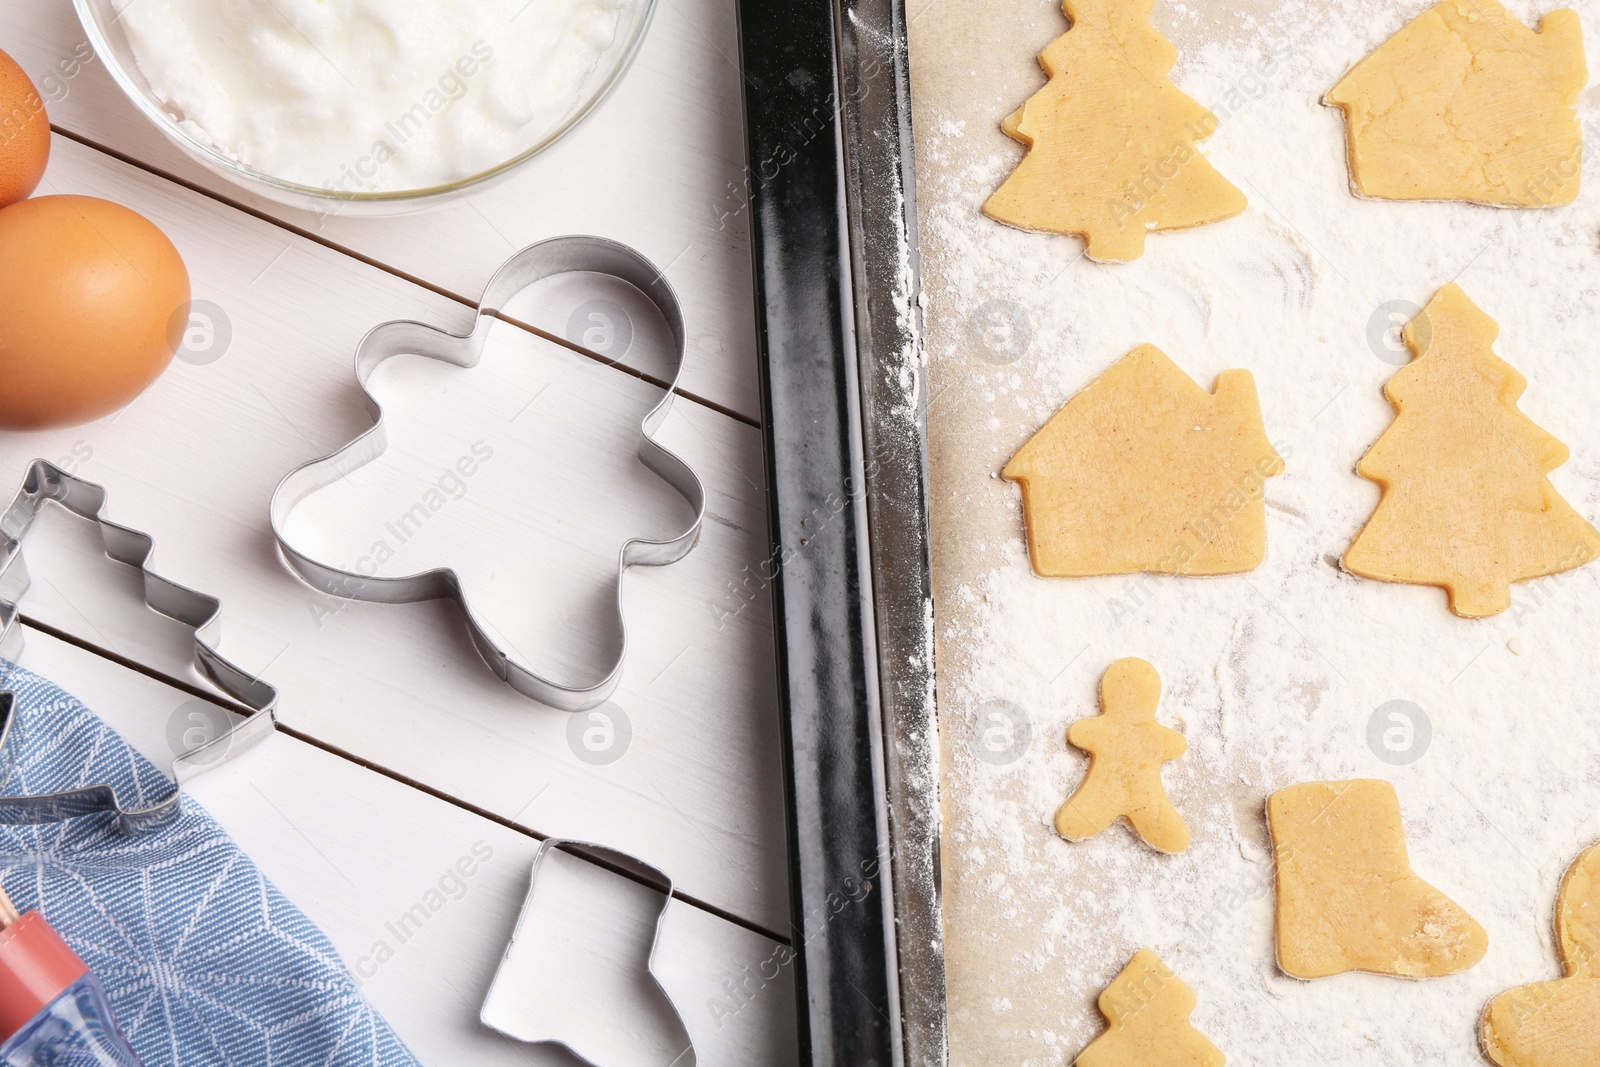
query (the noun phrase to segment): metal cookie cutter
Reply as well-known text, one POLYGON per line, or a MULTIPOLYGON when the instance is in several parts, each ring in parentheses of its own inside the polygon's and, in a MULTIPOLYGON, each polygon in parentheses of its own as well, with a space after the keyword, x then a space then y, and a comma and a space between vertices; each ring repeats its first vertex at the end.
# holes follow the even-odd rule
POLYGON ((170 796, 144 808, 126 808, 110 785, 96 784, 51 794, 0 796, 0 825, 49 823, 100 812, 115 812, 124 830, 138 831, 158 825, 179 812, 183 785, 189 779, 244 752, 274 731, 275 688, 223 658, 214 648, 220 624, 221 601, 158 576, 147 566, 155 544, 151 537, 102 517, 107 495, 103 487, 77 477, 44 460, 34 460, 17 495, 0 519, 0 759, 0 784, 11 775, 18 734, 15 693, 6 686, 23 647, 22 629, 18 624, 20 600, 31 584, 22 552, 22 540, 47 502, 53 501, 73 513, 97 524, 107 557, 141 571, 144 600, 150 608, 194 630, 193 655, 197 669, 227 695, 252 710, 232 729, 176 756, 170 767, 176 784, 170 796))
POLYGON ((513 255, 491 278, 480 302, 471 332, 460 336, 416 321, 388 321, 365 334, 357 348, 356 375, 375 425, 338 451, 290 471, 275 490, 270 507, 271 526, 285 560, 308 584, 330 595, 382 603, 405 603, 449 597, 461 606, 475 647, 494 672, 519 693, 567 711, 584 711, 604 703, 619 682, 627 643, 622 594, 625 571, 635 565, 665 565, 683 558, 697 542, 705 509, 704 487, 689 465, 652 438, 669 413, 686 354, 685 326, 678 299, 662 275, 642 254, 620 243, 593 236, 567 236, 544 240, 513 255), (662 400, 642 419, 638 457, 694 508, 694 520, 684 532, 665 540, 629 539, 619 550, 615 606, 620 636, 602 679, 592 684, 569 684, 537 673, 495 641, 466 599, 457 573, 447 566, 404 577, 377 577, 328 565, 297 550, 283 533, 292 511, 309 496, 378 458, 388 446, 383 410, 367 384, 376 367, 395 355, 421 355, 469 369, 480 361, 491 319, 515 295, 540 280, 574 271, 605 274, 632 284, 657 306, 672 334, 678 360, 662 400))
POLYGON ((528 974, 549 973, 549 961, 527 958, 527 944, 533 937, 541 868, 552 849, 580 849, 574 855, 581 859, 598 859, 622 868, 641 872, 665 890, 662 906, 656 918, 647 961, 648 975, 671 1009, 683 1038, 683 1047, 670 1062, 669 1067, 695 1067, 697 1058, 682 1016, 656 971, 655 964, 662 929, 672 902, 673 882, 663 870, 635 857, 606 846, 573 840, 550 838, 540 843, 532 862, 529 886, 512 933, 480 1011, 480 1023, 497 1032, 524 1043, 560 1045, 590 1067, 604 1067, 590 1052, 575 1046, 578 1036, 560 1037, 558 1022, 568 1022, 566 1005, 532 1000, 522 994, 521 984, 528 974))

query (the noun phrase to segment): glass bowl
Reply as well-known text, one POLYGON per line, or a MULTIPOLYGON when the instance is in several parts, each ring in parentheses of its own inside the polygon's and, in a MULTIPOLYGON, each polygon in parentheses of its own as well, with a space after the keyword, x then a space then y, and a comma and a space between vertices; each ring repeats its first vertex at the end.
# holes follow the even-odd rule
POLYGON ((611 45, 599 58, 570 113, 538 142, 513 157, 479 173, 447 183, 423 188, 376 192, 347 192, 291 182, 253 169, 187 132, 154 94, 136 62, 112 0, 72 0, 90 44, 128 98, 173 143, 208 170, 261 197, 321 215, 384 216, 419 211, 448 202, 462 189, 492 185, 556 142, 591 112, 620 81, 640 48, 657 0, 632 0, 623 11, 611 45))

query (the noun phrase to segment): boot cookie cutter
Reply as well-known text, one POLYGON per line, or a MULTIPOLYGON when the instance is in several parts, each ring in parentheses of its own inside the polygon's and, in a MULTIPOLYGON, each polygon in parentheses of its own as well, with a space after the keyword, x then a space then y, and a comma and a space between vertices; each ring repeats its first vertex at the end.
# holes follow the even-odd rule
MULTIPOLYGON (((663 995, 686 1041, 668 1067, 695 1067, 697 1056, 682 1015, 656 970, 656 960, 663 927, 672 904, 673 882, 659 867, 607 846, 567 839, 549 838, 541 842, 532 861, 528 887, 513 931, 480 1009, 480 1022, 498 1033, 523 1043, 560 1045, 589 1067, 603 1067, 576 1036, 559 1033, 550 1023, 537 1018, 540 1008, 531 1019, 523 1009, 518 987, 519 976, 539 962, 522 959, 528 952, 528 942, 536 940, 537 902, 542 868, 552 850, 560 849, 586 861, 598 860, 642 874, 665 894, 656 918, 645 967, 657 990, 663 995)), ((560 1007, 543 1009, 547 1014, 560 1015, 560 1007)))

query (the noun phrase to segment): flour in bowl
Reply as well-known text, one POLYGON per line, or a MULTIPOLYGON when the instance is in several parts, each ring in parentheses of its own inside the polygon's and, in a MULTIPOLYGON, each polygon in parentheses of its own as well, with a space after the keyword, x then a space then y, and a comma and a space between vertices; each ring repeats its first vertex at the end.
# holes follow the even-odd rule
POLYGON ((259 172, 296 183, 350 193, 419 189, 470 177, 507 161, 539 142, 573 112, 601 56, 612 46, 623 13, 640 0, 118 0, 119 18, 141 71, 155 95, 194 137, 259 172))

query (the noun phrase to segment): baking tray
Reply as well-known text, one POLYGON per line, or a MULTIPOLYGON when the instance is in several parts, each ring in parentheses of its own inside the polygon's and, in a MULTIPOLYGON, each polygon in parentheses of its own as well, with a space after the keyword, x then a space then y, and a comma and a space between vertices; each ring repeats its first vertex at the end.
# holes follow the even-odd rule
POLYGON ((836 0, 823 4, 739 0, 747 137, 746 187, 756 286, 771 542, 768 566, 774 607, 788 810, 791 906, 802 1063, 864 1067, 945 1063, 944 979, 939 894, 938 765, 926 487, 925 404, 904 7, 898 0, 836 0))
MULTIPOLYGON (((1478 1024, 1484 1006, 1507 990, 1560 972, 1549 920, 1565 869, 1600 836, 1600 809, 1592 803, 1600 745, 1593 723, 1600 574, 1593 566, 1512 590, 1516 606, 1497 620, 1457 620, 1439 590, 1360 579, 1341 570, 1340 556, 1377 505, 1378 487, 1353 468, 1396 419, 1383 388, 1407 359, 1387 332, 1453 279, 1501 326, 1494 350, 1529 380, 1518 409, 1572 450, 1549 482, 1586 518, 1600 517, 1600 440, 1588 354, 1600 309, 1594 236, 1600 186, 1586 173, 1578 204, 1546 211, 1374 201, 1350 195, 1344 118, 1320 102, 1328 89, 1429 4, 1255 0, 1234 6, 1157 3, 1148 20, 1178 51, 1171 81, 1220 121, 1201 149, 1252 203, 1237 219, 1152 237, 1140 262, 1102 265, 1081 260, 1082 240, 1002 227, 979 210, 1023 154, 999 122, 1046 83, 1035 57, 1068 27, 1059 0, 1001 4, 910 1, 910 55, 929 374, 929 492, 943 746, 944 919, 950 1060, 955 1063, 1067 1062, 1106 1029, 1096 999, 1140 947, 1153 948, 1196 993, 1192 1023, 1228 1055, 1272 1063, 1479 1065, 1478 1024), (1206 388, 1227 368, 1255 375, 1264 421, 1288 469, 1268 483, 1268 559, 1235 577, 1038 579, 1029 565, 1020 495, 998 472, 1058 409, 1129 349, 1154 342, 1206 388), (1448 980, 1421 982, 1357 975, 1307 983, 1285 976, 1276 965, 1274 859, 1263 803, 1274 791, 1306 781, 1387 779, 1399 791, 1413 867, 1491 931, 1488 957, 1448 980), (1157 718, 1185 732, 1190 752, 1165 770, 1169 792, 1195 836, 1177 858, 1148 850, 1123 826, 1080 844, 1061 841, 1051 817, 1083 777, 1087 757, 1062 739, 1070 724, 1097 711, 1096 684, 1109 663, 1134 654, 1157 665, 1165 692, 1157 718), (1000 750, 979 723, 1011 726, 1000 750)), ((1596 102, 1591 90, 1579 102, 1590 150, 1596 102)))

